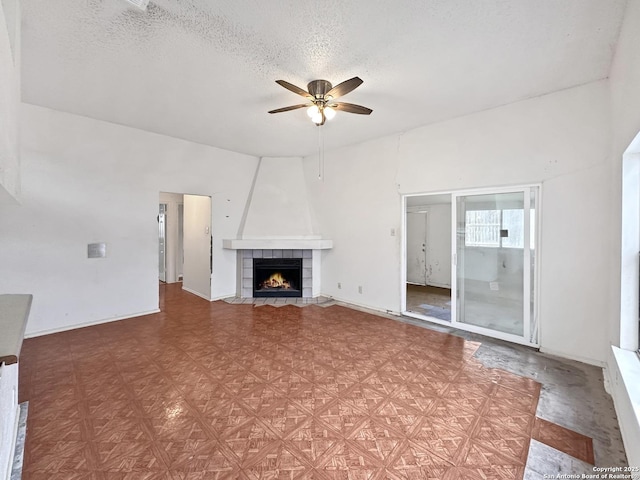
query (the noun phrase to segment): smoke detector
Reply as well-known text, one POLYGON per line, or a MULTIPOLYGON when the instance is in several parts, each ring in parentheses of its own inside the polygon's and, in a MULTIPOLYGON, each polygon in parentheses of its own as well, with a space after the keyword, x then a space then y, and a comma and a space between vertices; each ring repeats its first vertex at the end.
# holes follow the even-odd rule
POLYGON ((146 10, 149 3, 149 0, 127 0, 127 2, 133 5, 142 10, 146 10))

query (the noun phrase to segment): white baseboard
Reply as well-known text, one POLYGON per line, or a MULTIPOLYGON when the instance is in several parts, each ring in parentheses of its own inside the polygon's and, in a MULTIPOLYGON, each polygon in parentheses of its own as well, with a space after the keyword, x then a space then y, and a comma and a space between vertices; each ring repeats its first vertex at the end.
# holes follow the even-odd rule
POLYGON ((211 298, 210 300, 211 302, 216 301, 222 300, 235 297, 238 295, 234 292, 232 293, 228 293, 220 295, 216 295, 216 296, 211 298))
POLYGON ((333 296, 325 294, 321 294, 318 296, 324 296, 342 304, 347 307, 349 307, 364 311, 377 312, 382 313, 388 315, 399 316, 402 314, 398 311, 390 310, 374 307, 368 305, 356 303, 352 301, 343 299, 333 296))
POLYGON ((186 287, 183 284, 182 289, 183 290, 194 295, 195 295, 208 301, 213 301, 211 298, 206 296, 201 293, 186 287))
POLYGON ((98 320, 76 324, 59 327, 52 329, 42 330, 34 332, 25 333, 25 338, 31 338, 75 329, 117 321, 132 318, 159 313, 160 309, 155 309, 148 311, 135 313, 127 315, 98 320))
POLYGON ((606 362, 592 358, 575 355, 571 355, 564 352, 557 351, 552 349, 548 349, 542 346, 538 349, 542 353, 555 356, 564 359, 572 360, 602 368, 606 368, 606 362))

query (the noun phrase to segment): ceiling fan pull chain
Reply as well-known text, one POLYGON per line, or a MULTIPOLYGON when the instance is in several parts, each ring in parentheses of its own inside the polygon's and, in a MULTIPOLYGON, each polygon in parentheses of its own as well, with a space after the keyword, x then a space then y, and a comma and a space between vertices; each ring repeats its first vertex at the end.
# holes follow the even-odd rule
POLYGON ((322 126, 318 126, 318 179, 323 181, 324 177, 324 146, 322 130, 322 126))

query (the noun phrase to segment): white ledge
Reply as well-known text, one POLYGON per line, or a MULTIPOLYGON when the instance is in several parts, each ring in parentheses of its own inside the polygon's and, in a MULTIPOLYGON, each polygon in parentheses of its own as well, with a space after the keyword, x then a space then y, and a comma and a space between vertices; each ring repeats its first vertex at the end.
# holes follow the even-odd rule
POLYGON ((613 373, 609 379, 609 385, 613 388, 612 394, 623 440, 626 450, 629 465, 636 466, 640 465, 640 451, 637 447, 640 443, 640 359, 638 352, 625 350, 612 346, 614 365, 610 365, 613 373))
POLYGON ((0 336, 0 363, 12 364, 18 362, 19 356, 25 333, 26 326, 33 298, 32 294, 4 294, 0 296, 0 331, 3 333, 0 336))
POLYGON ((237 250, 270 249, 307 249, 311 250, 330 249, 333 247, 333 241, 325 239, 223 239, 223 248, 237 250))

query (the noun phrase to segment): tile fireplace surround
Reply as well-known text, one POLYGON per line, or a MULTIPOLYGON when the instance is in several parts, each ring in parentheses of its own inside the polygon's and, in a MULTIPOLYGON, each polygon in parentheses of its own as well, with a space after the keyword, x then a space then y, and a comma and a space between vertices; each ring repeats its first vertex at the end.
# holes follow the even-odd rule
POLYGON ((238 251, 238 261, 241 266, 240 283, 238 295, 242 298, 251 298, 253 295, 253 258, 302 258, 302 298, 311 298, 318 295, 319 291, 319 265, 314 269, 314 263, 319 262, 319 251, 307 249, 245 249, 238 251))

